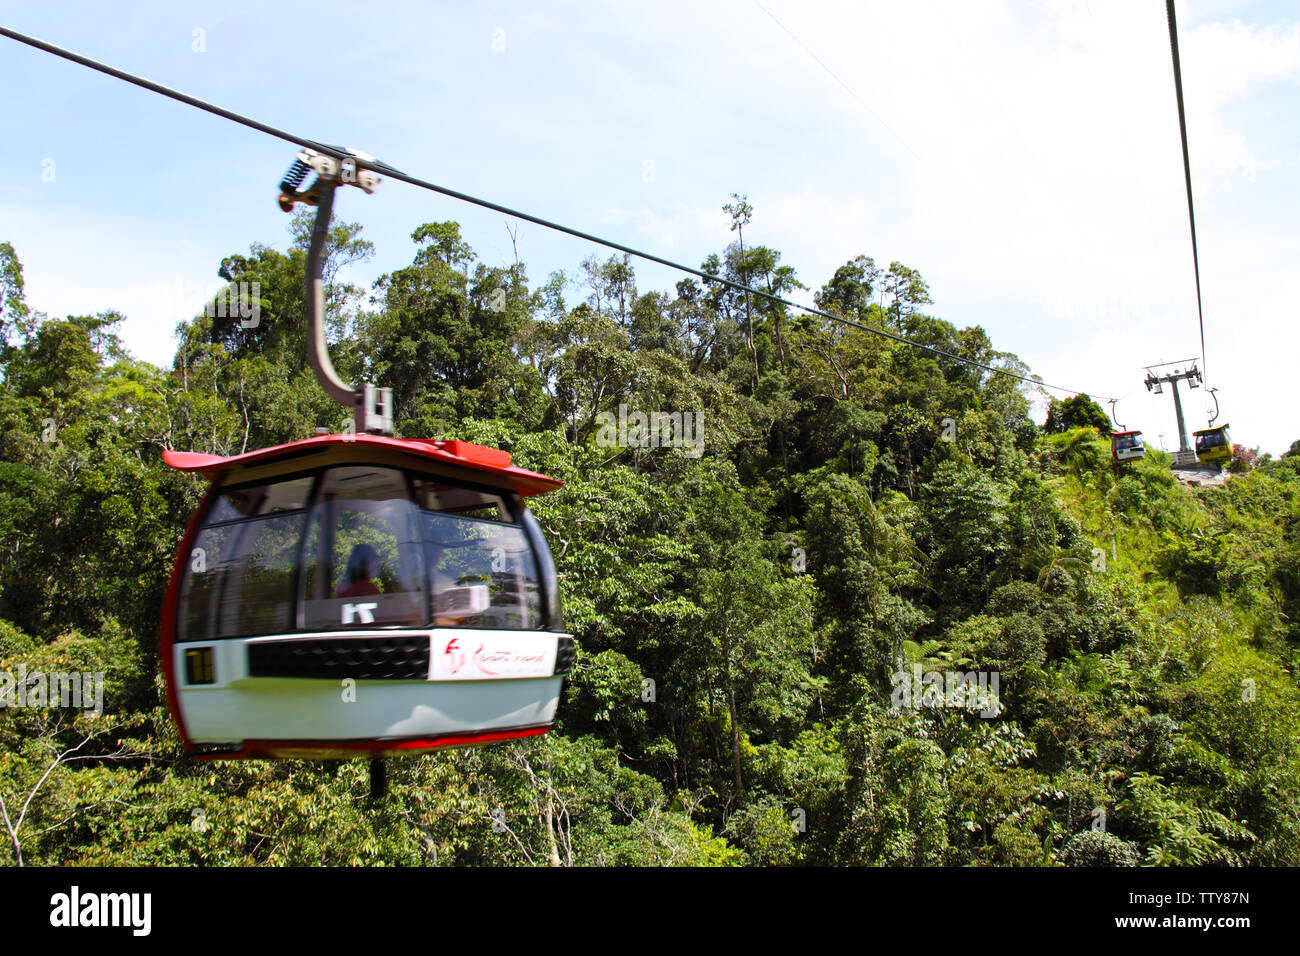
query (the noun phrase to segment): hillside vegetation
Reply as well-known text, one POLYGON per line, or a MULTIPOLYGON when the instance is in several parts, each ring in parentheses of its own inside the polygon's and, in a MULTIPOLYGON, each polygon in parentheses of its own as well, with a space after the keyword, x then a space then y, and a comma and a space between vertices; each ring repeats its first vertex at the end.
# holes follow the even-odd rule
MULTIPOLYGON (((328 298, 333 355, 343 377, 392 386, 400 436, 459 438, 508 449, 520 465, 564 480, 563 490, 531 500, 560 568, 566 623, 580 650, 552 733, 543 739, 390 761, 388 794, 371 799, 365 762, 195 762, 184 755, 169 717, 157 661, 158 619, 172 559, 203 482, 162 465, 164 448, 228 454, 341 429, 343 418, 304 366, 303 219, 287 252, 259 245, 221 262, 221 277, 257 290, 258 324, 200 313, 182 324, 173 368, 133 360, 120 348, 116 312, 56 319, 31 311, 15 250, 0 244, 0 672, 104 671, 103 715, 42 706, 0 709, 1 861, 40 864, 1300 865, 1300 691, 1300 458, 1265 461, 1216 488, 1188 489, 1172 478, 1166 454, 1118 468, 1100 432, 1055 408, 1047 430, 1034 423, 1023 384, 865 332, 786 311, 713 283, 682 280, 672 291, 641 292, 629 260, 587 260, 576 274, 530 284, 523 265, 499 269, 477 261, 453 222, 421 225, 412 262, 364 291, 334 280, 328 298), (687 448, 605 447, 596 416, 620 407, 702 415, 700 455, 687 448), (913 697, 915 675, 959 673, 986 676, 997 695, 913 697)), ((983 333, 928 316, 929 290, 915 269, 855 257, 815 292, 821 308, 978 362, 1028 372, 983 333)), ((802 286, 775 249, 738 243, 704 261, 704 271, 779 294, 802 286)), ((334 225, 327 276, 372 253, 356 225, 334 225)))

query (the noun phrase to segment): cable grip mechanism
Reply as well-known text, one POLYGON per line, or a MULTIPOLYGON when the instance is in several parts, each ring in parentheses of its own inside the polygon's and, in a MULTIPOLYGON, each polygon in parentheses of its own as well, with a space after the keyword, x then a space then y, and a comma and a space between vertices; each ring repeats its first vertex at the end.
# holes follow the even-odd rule
POLYGON ((307 286, 306 307, 308 323, 307 348, 308 360, 319 383, 331 398, 354 411, 354 431, 359 434, 392 435, 392 397, 390 388, 382 388, 366 383, 351 388, 340 379, 330 360, 325 337, 324 310, 324 249, 329 229, 335 189, 341 184, 356 186, 371 194, 381 179, 369 165, 376 163, 375 157, 354 149, 341 150, 346 154, 342 159, 305 147, 280 181, 278 203, 283 211, 290 212, 298 202, 317 208, 308 250, 306 269, 307 286), (312 172, 316 177, 306 188, 301 185, 312 172))

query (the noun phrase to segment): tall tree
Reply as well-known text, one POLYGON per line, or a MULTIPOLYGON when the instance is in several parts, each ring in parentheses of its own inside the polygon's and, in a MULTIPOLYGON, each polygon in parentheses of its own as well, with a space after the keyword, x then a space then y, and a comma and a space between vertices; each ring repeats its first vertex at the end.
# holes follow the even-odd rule
POLYGON ((731 202, 723 205, 723 209, 731 218, 730 230, 738 233, 739 255, 737 262, 737 271, 746 290, 745 297, 746 340, 754 365, 754 385, 756 386, 760 373, 749 297, 750 273, 743 242, 743 228, 752 221, 753 208, 746 197, 733 192, 731 202))

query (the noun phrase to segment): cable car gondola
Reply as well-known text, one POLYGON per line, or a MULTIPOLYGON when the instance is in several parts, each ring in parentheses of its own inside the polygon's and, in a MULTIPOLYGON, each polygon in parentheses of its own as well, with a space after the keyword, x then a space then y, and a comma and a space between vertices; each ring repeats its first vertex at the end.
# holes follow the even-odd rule
POLYGON ((1198 461, 1204 464, 1219 464, 1230 459, 1233 453, 1231 440, 1228 431, 1229 425, 1212 427, 1194 432, 1195 448, 1198 461))
MULTIPOLYGON (((553 721, 563 680, 575 656, 572 637, 562 632, 556 571, 539 526, 524 499, 562 486, 560 482, 513 465, 508 452, 460 441, 391 438, 388 391, 365 385, 351 390, 337 378, 324 347, 322 253, 341 162, 306 150, 281 185, 283 209, 303 200, 319 206, 308 257, 309 359, 329 394, 355 409, 356 433, 324 435, 230 457, 173 451, 163 453, 168 466, 208 477, 212 485, 188 525, 175 560, 161 622, 160 647, 170 710, 187 750, 200 757, 280 758, 403 754, 544 734, 553 721), (309 164, 318 175, 310 190, 297 190, 309 164)), ((370 190, 377 181, 360 153, 343 180, 370 190)))
POLYGON ((1113 460, 1121 463, 1131 461, 1144 459, 1145 453, 1144 445, 1140 437, 1143 432, 1137 430, 1110 432, 1113 460))

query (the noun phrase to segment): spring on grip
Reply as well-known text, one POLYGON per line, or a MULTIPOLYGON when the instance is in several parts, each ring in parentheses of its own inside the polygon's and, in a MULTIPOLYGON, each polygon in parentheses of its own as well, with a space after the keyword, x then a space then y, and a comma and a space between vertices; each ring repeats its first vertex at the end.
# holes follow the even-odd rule
POLYGON ((280 183, 281 192, 288 194, 297 190, 311 169, 306 163, 299 159, 295 159, 292 165, 280 183))

